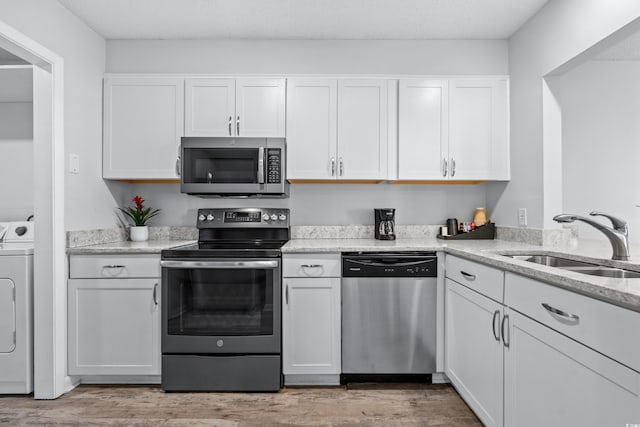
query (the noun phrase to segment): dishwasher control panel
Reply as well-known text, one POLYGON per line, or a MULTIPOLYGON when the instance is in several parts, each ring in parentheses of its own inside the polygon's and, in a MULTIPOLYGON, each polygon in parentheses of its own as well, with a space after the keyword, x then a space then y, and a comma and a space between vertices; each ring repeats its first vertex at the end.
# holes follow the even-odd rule
POLYGON ((342 277, 437 277, 437 258, 434 253, 344 253, 342 259, 342 277))

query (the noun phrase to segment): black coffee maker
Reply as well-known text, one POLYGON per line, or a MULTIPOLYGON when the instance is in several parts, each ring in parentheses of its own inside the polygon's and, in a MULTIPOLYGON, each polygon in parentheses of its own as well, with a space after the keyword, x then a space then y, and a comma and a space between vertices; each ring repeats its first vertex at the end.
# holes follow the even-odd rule
POLYGON ((375 239, 382 240, 396 240, 395 231, 395 209, 391 208, 385 208, 383 209, 374 209, 375 223, 375 230, 374 228, 375 239))

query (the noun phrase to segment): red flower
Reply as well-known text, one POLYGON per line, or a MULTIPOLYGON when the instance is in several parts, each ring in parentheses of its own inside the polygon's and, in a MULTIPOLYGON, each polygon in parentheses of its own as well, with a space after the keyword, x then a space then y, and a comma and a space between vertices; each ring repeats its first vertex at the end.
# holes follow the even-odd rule
POLYGON ((133 199, 133 201, 138 209, 142 209, 143 206, 142 205, 144 201, 144 199, 143 198, 139 196, 135 196, 133 199))

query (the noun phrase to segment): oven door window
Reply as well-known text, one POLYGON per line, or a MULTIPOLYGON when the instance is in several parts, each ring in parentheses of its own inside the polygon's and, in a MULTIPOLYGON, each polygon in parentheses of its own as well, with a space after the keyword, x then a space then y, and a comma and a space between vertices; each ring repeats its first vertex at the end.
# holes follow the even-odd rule
POLYGON ((168 308, 167 331, 169 335, 236 336, 272 335, 274 331, 274 271, 269 269, 169 269, 168 292, 168 308))
POLYGON ((214 183, 223 184, 227 183, 240 184, 251 184, 258 183, 258 164, 259 150, 256 148, 215 148, 217 149, 190 148, 185 151, 185 166, 183 179, 185 183, 214 183))

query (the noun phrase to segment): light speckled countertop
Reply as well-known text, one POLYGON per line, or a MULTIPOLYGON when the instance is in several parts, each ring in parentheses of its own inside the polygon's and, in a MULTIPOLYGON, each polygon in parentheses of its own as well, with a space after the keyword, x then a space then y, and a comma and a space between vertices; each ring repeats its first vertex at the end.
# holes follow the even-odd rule
MULTIPOLYGON (((390 251, 441 251, 509 271, 640 312, 640 279, 623 279, 592 276, 511 258, 503 255, 532 254, 549 254, 631 270, 640 271, 640 257, 636 257, 636 261, 624 262, 610 260, 611 250, 609 243, 600 241, 581 241, 577 244, 563 247, 534 245, 502 240, 480 240, 462 241, 440 240, 430 236, 413 239, 402 238, 394 241, 383 241, 369 238, 333 239, 292 239, 282 249, 283 253, 355 252, 390 251)), ((195 243, 195 240, 150 240, 145 242, 124 241, 77 247, 67 249, 68 254, 159 254, 164 249, 195 243)), ((631 253, 640 254, 640 247, 632 248, 631 253)))
POLYGON ((159 254, 162 250, 184 245, 196 243, 196 240, 150 240, 142 242, 122 241, 117 242, 105 243, 76 247, 67 249, 67 253, 71 255, 88 254, 159 254))
MULTIPOLYGON (((640 312, 640 279, 623 279, 592 276, 511 258, 504 255, 533 254, 547 254, 632 270, 640 271, 639 261, 622 262, 609 260, 612 251, 608 242, 594 241, 580 241, 577 245, 561 247, 548 247, 501 240, 483 240, 461 241, 444 240, 429 237, 416 239, 400 239, 393 241, 380 241, 372 239, 291 239, 282 249, 283 253, 398 251, 442 251, 548 283, 563 288, 640 312)), ((632 246, 632 253, 640 253, 640 247, 635 252, 632 246)))

